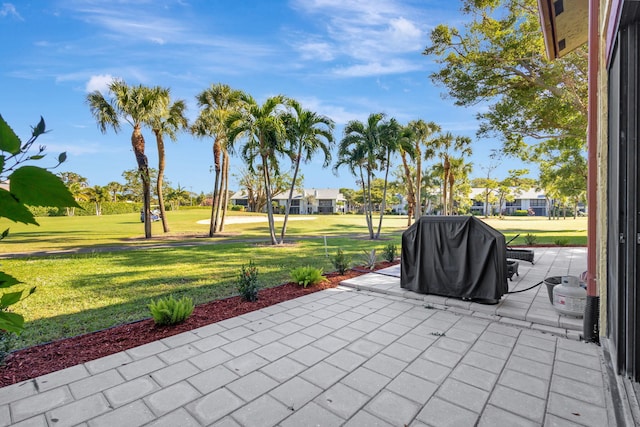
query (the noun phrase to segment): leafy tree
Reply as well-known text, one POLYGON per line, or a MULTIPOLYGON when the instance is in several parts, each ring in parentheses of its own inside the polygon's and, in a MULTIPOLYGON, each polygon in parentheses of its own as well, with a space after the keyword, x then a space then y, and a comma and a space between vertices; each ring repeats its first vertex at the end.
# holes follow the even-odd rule
MULTIPOLYGON (((87 190, 88 184, 88 179, 74 172, 59 172, 57 175, 70 191, 76 201, 84 201, 88 200, 88 194, 87 190)), ((66 212, 67 216, 74 216, 75 212, 75 207, 66 207, 66 212)))
MULTIPOLYGON (((392 205, 398 203, 399 199, 395 196, 394 191, 385 191, 385 182, 383 178, 372 178, 370 193, 371 195, 371 201, 374 211, 384 210, 386 205, 392 205)), ((362 204, 367 197, 367 194, 361 190, 355 191, 355 200, 362 204)), ((387 183, 386 186, 388 190, 390 188, 395 191, 397 188, 394 183, 387 183)))
MULTIPOLYGON (((124 179, 123 190, 122 188, 123 195, 127 200, 135 202, 143 202, 142 180, 138 170, 133 169, 123 171, 122 176, 124 179)), ((158 171, 154 168, 148 168, 149 174, 150 184, 152 188, 157 188, 157 177, 158 171)), ((163 187, 166 187, 168 184, 166 180, 163 180, 163 187)))
POLYGON ((185 101, 179 99, 171 104, 170 89, 157 86, 149 90, 154 101, 155 108, 149 116, 146 123, 152 130, 156 138, 158 153, 158 170, 156 186, 156 191, 163 229, 165 233, 170 231, 166 215, 163 194, 163 186, 164 172, 166 164, 166 159, 164 143, 164 136, 166 135, 173 141, 177 141, 177 132, 188 127, 188 123, 184 113, 186 109, 185 101))
POLYGON ((353 211, 354 207, 356 210, 359 204, 356 200, 355 194, 356 190, 351 189, 347 188, 340 188, 339 191, 342 194, 345 199, 346 206, 345 207, 345 212, 353 211))
POLYGON ((370 239, 376 239, 373 227, 373 206, 371 194, 371 186, 375 170, 377 170, 381 151, 381 133, 385 115, 381 113, 371 113, 368 118, 366 124, 356 120, 351 121, 344 127, 344 136, 339 145, 337 162, 334 166, 334 171, 345 165, 358 180, 361 186, 364 197, 363 205, 370 239))
POLYGON ((498 183, 498 187, 496 191, 496 196, 498 197, 499 215, 501 219, 503 216, 503 207, 506 202, 515 200, 522 192, 525 189, 532 188, 532 180, 522 177, 530 172, 526 169, 513 169, 508 171, 508 176, 503 180, 498 183))
POLYGON ((242 98, 243 102, 240 109, 229 114, 227 121, 229 142, 233 144, 237 138, 243 137, 247 140, 242 147, 241 154, 248 166, 250 172, 255 172, 255 162, 259 161, 262 167, 263 180, 266 198, 266 204, 271 244, 278 244, 275 232, 271 188, 272 174, 279 175, 278 155, 285 153, 286 149, 284 143, 286 136, 286 127, 283 118, 283 111, 286 101, 285 96, 279 95, 268 98, 261 106, 249 95, 244 94, 242 98))
POLYGON ((138 171, 142 182, 142 194, 145 219, 144 224, 145 238, 152 238, 150 206, 151 202, 151 186, 147 156, 145 152, 145 141, 141 131, 141 126, 151 118, 157 108, 158 98, 146 87, 141 85, 135 86, 129 86, 122 80, 114 80, 108 85, 112 98, 107 99, 97 90, 87 95, 87 100, 90 110, 96 121, 101 132, 106 133, 107 129, 112 128, 117 134, 121 127, 121 121, 129 123, 133 129, 131 137, 131 142, 138 167, 138 171))
MULTIPOLYGON (((256 171, 252 172, 247 169, 243 169, 239 174, 235 175, 239 181, 239 185, 247 195, 247 210, 251 212, 265 212, 267 201, 264 185, 264 181, 262 178, 262 165, 256 166, 256 171)), ((270 191, 272 198, 285 193, 288 188, 290 188, 292 177, 287 173, 274 175, 271 181, 271 187, 270 191)), ((295 183, 295 188, 301 190, 304 177, 299 175, 295 183)))
POLYGON ((213 237, 215 233, 222 231, 224 227, 224 218, 229 198, 221 196, 228 194, 228 178, 229 164, 227 128, 227 121, 231 112, 238 110, 242 102, 242 92, 234 89, 225 84, 218 83, 213 85, 196 96, 198 104, 201 109, 198 117, 190 130, 196 136, 213 138, 213 151, 215 175, 209 236, 213 237))
POLYGON ((478 188, 482 188, 482 192, 476 196, 475 200, 483 203, 484 209, 484 215, 486 219, 491 213, 491 207, 498 201, 496 196, 496 192, 500 183, 495 179, 488 177, 486 178, 478 178, 474 179, 471 183, 472 187, 478 188))
POLYGON ((59 172, 57 175, 68 188, 70 184, 77 183, 84 185, 82 186, 87 186, 88 182, 87 178, 73 172, 59 172))
POLYGON ((334 124, 332 120, 327 117, 305 109, 295 100, 290 99, 287 103, 292 110, 283 117, 286 126, 287 138, 290 144, 289 150, 293 163, 294 171, 288 198, 286 203, 285 214, 281 233, 280 244, 284 242, 291 203, 301 161, 310 162, 313 156, 316 152, 321 151, 323 155, 324 159, 323 167, 327 167, 331 161, 331 154, 330 149, 334 143, 333 134, 334 124))
POLYGON ((462 12, 466 17, 463 29, 439 24, 431 33, 431 43, 423 52, 433 58, 442 67, 430 76, 433 81, 445 86, 449 94, 459 106, 472 106, 480 103, 488 104, 488 109, 477 116, 482 122, 478 136, 483 137, 495 135, 502 137, 505 153, 518 156, 524 160, 542 161, 540 157, 557 149, 558 154, 566 150, 584 155, 587 121, 587 47, 583 46, 561 58, 550 62, 546 60, 543 40, 539 25, 537 4, 535 0, 462 0, 462 12))
MULTIPOLYGON (((32 135, 24 144, 0 115, 0 182, 9 183, 9 189, 0 188, 0 217, 6 218, 12 221, 27 224, 39 225, 27 206, 80 207, 60 178, 44 168, 24 164, 25 162, 43 160, 45 147, 41 146, 37 154, 30 155, 29 151, 35 142, 46 130, 46 125, 42 117, 36 126, 32 128, 32 135)), ((2 293, 0 300, 0 331, 19 333, 24 329, 24 317, 18 314, 6 310, 35 291, 35 286, 27 290, 2 293)), ((0 289, 8 289, 22 282, 8 274, 0 271, 0 289)), ((66 160, 66 154, 62 153, 58 157, 56 167, 66 160)), ((0 236, 0 241, 9 235, 9 229, 5 229, 0 236)))

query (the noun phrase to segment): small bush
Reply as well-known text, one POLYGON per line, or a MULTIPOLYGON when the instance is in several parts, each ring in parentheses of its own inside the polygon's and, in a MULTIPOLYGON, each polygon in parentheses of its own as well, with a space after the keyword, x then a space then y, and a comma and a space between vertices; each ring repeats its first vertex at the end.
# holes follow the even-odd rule
POLYGON ((230 208, 231 211, 244 211, 244 206, 240 205, 232 205, 230 208))
POLYGON ((564 246, 568 245, 569 241, 568 239, 564 239, 560 238, 555 240, 555 244, 559 246, 564 246))
POLYGON ((515 213, 514 211, 513 216, 528 216, 528 210, 515 210, 515 213))
POLYGON ((171 325, 179 323, 187 319, 192 314, 194 307, 193 300, 189 297, 185 296, 178 300, 170 296, 151 302, 148 306, 154 320, 157 325, 171 325))
POLYGON ((363 261, 364 266, 369 269, 372 270, 375 268, 377 261, 376 249, 372 249, 370 252, 366 250, 363 250, 364 254, 363 261))
POLYGON ((397 255, 397 247, 394 243, 389 243, 383 250, 383 257, 386 261, 390 262, 394 261, 397 255))
POLYGON ((535 245, 537 242, 537 236, 529 233, 525 235, 524 238, 526 245, 531 246, 535 245))
POLYGON ((323 273, 322 269, 315 268, 310 266, 296 267, 291 273, 292 280, 296 283, 306 288, 309 285, 314 285, 322 282, 327 279, 321 274, 323 273))
POLYGON ((243 300, 253 302, 258 300, 258 292, 260 288, 258 280, 258 270, 251 260, 248 266, 243 265, 241 268, 241 272, 237 281, 237 288, 243 300))
POLYGON ((336 255, 331 258, 332 263, 335 269, 342 275, 344 275, 346 271, 350 268, 350 265, 352 260, 350 256, 346 254, 340 249, 338 249, 336 255))
POLYGON ((13 342, 16 335, 13 333, 7 332, 3 330, 0 330, 0 366, 4 365, 5 360, 9 354, 13 346, 13 342))

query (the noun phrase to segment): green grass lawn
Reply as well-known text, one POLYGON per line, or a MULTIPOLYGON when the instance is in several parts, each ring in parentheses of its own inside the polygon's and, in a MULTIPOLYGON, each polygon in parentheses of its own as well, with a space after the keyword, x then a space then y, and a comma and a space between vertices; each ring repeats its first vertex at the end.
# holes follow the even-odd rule
MULTIPOLYGON (((382 241, 368 240, 364 217, 356 215, 318 216, 313 221, 289 221, 287 239, 292 243, 279 247, 267 245, 268 226, 264 223, 236 224, 226 226, 227 237, 205 238, 209 226, 197 224, 198 220, 207 219, 209 210, 172 211, 169 216, 171 230, 170 239, 163 235, 160 223, 153 223, 155 237, 151 243, 183 241, 210 242, 214 244, 144 250, 143 227, 137 214, 96 217, 79 217, 39 218, 40 227, 0 223, 0 230, 10 226, 12 232, 0 245, 0 253, 88 248, 98 248, 106 246, 134 246, 137 250, 104 251, 82 254, 2 259, 2 269, 25 283, 23 287, 35 285, 38 292, 13 307, 27 319, 26 329, 16 342, 19 348, 96 330, 150 316, 146 306, 151 299, 171 294, 178 296, 187 295, 200 303, 236 294, 235 281, 242 265, 252 260, 258 267, 260 281, 265 286, 274 286, 289 281, 289 272, 297 267, 309 265, 329 271, 334 269, 327 255, 333 255, 339 247, 352 256, 355 264, 362 264, 363 252, 376 248, 379 254, 389 242, 400 246, 401 233, 406 229, 407 217, 385 216, 382 241)), ((521 217, 505 219, 488 219, 489 224, 505 233, 508 239, 517 234, 536 234, 539 243, 551 243, 560 238, 569 240, 571 244, 586 244, 586 218, 550 221, 546 219, 521 217)), ((524 244, 521 236, 513 244, 524 244)))

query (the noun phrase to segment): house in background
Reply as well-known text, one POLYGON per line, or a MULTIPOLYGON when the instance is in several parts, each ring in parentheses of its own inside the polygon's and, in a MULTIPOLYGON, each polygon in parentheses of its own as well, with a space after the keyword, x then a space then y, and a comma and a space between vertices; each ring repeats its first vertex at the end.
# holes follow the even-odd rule
MULTIPOLYGON (((525 191, 522 191, 509 201, 505 201, 502 207, 496 203, 491 205, 489 210, 490 214, 497 214, 501 212, 506 215, 513 215, 518 210, 523 210, 527 211, 531 209, 535 216, 547 216, 549 212, 549 201, 546 197, 545 193, 534 189, 530 189, 525 191)), ((485 190, 484 188, 472 188, 469 196, 473 203, 471 207, 471 214, 484 215, 486 211, 484 199, 481 201, 477 200, 485 190)))
MULTIPOLYGON (((344 213, 345 198, 338 189, 318 189, 312 188, 299 191, 294 191, 290 211, 291 214, 325 214, 344 213)), ((232 204, 242 206, 248 209, 248 197, 246 191, 242 190, 232 195, 230 200, 232 204)), ((288 191, 273 197, 273 200, 277 205, 275 213, 284 213, 289 193, 288 191)))

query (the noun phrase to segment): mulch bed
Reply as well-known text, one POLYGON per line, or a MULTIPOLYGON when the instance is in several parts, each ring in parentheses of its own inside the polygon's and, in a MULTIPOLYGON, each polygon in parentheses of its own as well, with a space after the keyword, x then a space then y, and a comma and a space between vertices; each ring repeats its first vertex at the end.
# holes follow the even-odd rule
MULTIPOLYGON (((321 284, 305 288, 293 283, 287 283, 276 287, 260 290, 258 302, 243 302, 239 296, 214 301, 196 306, 192 315, 183 323, 171 326, 158 326, 150 319, 116 326, 100 331, 60 340, 23 349, 10 354, 4 366, 0 366, 0 387, 6 386, 113 354, 154 341, 263 308, 275 304, 311 293, 338 286, 341 281, 365 274, 361 271, 348 270, 344 276, 334 273, 325 274, 327 281, 321 284)), ((398 263, 379 262, 375 270, 388 267, 398 263)))

